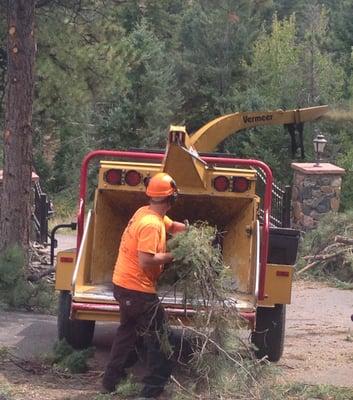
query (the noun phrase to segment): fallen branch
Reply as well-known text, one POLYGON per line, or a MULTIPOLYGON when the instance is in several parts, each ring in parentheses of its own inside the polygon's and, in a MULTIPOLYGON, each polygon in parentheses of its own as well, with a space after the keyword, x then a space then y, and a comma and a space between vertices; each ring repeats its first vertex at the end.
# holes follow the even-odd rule
MULTIPOLYGON (((343 243, 334 243, 327 246, 317 253, 319 254, 328 253, 329 251, 342 248, 344 245, 343 243)), ((308 255, 303 257, 301 257, 305 260, 311 260, 316 258, 318 256, 316 255, 308 255)))
MULTIPOLYGON (((190 391, 182 385, 180 383, 172 374, 170 377, 173 382, 181 389, 194 398, 195 398, 195 393, 194 393, 190 391)), ((200 395, 196 395, 197 400, 198 399, 201 399, 201 397, 200 395)))
POLYGON ((344 248, 334 253, 328 254, 319 254, 315 256, 314 257, 315 260, 322 260, 322 261, 337 257, 338 256, 344 253, 349 250, 352 250, 349 248, 344 248))
POLYGON ((43 278, 44 277, 49 275, 55 272, 55 268, 53 267, 39 273, 30 275, 27 278, 28 281, 32 282, 36 282, 43 278))
POLYGON ((319 261, 314 261, 303 268, 296 273, 298 275, 304 272, 317 265, 318 263, 319 265, 319 261))
POLYGON ((346 247, 334 253, 328 254, 320 254, 313 256, 311 256, 314 261, 309 264, 297 272, 297 276, 304 272, 318 264, 322 261, 327 261, 327 260, 335 258, 340 255, 348 251, 353 250, 349 247, 346 247))
POLYGON ((178 317, 178 321, 180 325, 181 325, 183 329, 186 329, 196 334, 197 335, 202 337, 208 341, 214 346, 222 353, 231 361, 235 364, 239 366, 253 381, 256 385, 257 383, 256 379, 253 376, 242 364, 233 357, 217 343, 213 340, 207 335, 193 328, 194 327, 184 325, 180 319, 178 317))
POLYGON ((353 238, 349 238, 344 236, 338 235, 334 237, 335 242, 336 242, 344 244, 353 245, 353 238))

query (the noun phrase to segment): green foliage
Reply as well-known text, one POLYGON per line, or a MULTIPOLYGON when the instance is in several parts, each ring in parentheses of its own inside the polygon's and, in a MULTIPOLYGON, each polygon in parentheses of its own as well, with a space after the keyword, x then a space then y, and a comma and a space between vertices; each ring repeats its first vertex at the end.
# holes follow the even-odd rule
POLYGON ((134 380, 134 379, 131 375, 127 375, 129 376, 121 382, 117 387, 115 393, 116 395, 120 396, 125 399, 131 397, 136 397, 141 390, 142 388, 141 384, 140 384, 134 380))
POLYGON ((328 39, 328 17, 325 9, 314 5, 305 7, 307 8, 303 37, 299 36, 297 23, 294 14, 287 19, 279 20, 277 16, 274 17, 270 33, 264 32, 254 44, 254 55, 248 70, 249 77, 254 87, 258 88, 260 94, 264 99, 267 108, 272 109, 277 107, 290 108, 302 107, 328 103, 335 104, 343 96, 344 73, 342 68, 334 64, 331 54, 324 51, 323 47, 328 39))
POLYGON ((31 287, 25 282, 24 275, 24 255, 22 249, 18 245, 5 250, 0 256, 0 302, 3 307, 23 307, 29 299, 31 294, 31 287))
MULTIPOLYGON (((352 57, 352 0, 336 2, 332 0, 313 1, 265 0, 259 2, 220 0, 216 8, 211 0, 181 1, 161 0, 118 2, 111 0, 82 0, 77 8, 77 2, 53 2, 36 10, 37 39, 38 43, 34 113, 34 165, 43 180, 43 185, 49 192, 72 196, 76 193, 81 160, 88 151, 99 148, 164 147, 169 123, 186 124, 191 133, 208 121, 222 114, 236 111, 302 107, 326 103, 337 108, 351 109, 353 92, 352 57)), ((218 150, 263 160, 271 166, 276 177, 287 183, 291 181, 289 135, 280 127, 267 127, 248 130, 220 145, 218 150)), ((348 140, 350 130, 338 121, 316 123, 328 136, 332 145, 328 146, 327 159, 348 167, 342 200, 344 209, 352 208, 351 162, 352 140, 348 140)), ((308 160, 312 159, 312 141, 314 133, 311 124, 307 124, 304 138, 308 160)), ((1 6, 4 12, 0 13, 0 49, 5 48, 6 34, 5 7, 1 6)), ((3 115, 0 110, 0 127, 3 123, 3 115)))
POLYGON ((23 271, 24 263, 24 255, 20 247, 14 246, 7 250, 1 255, 0 262, 0 284, 2 289, 4 289, 8 286, 14 285, 23 271))
POLYGON ((300 96, 299 101, 299 105, 312 105, 316 103, 324 104, 328 103, 332 105, 338 103, 343 97, 344 92, 345 76, 344 69, 334 62, 332 54, 325 50, 329 40, 328 28, 329 18, 328 10, 315 2, 306 6, 304 22, 304 39, 301 48, 302 55, 301 58, 301 68, 303 80, 306 84, 300 96))
POLYGON ((186 298, 185 301, 199 301, 206 302, 214 300, 222 300, 224 297, 224 290, 223 286, 224 274, 228 271, 223 262, 220 246, 215 245, 215 241, 220 238, 216 229, 206 223, 201 222, 190 226, 188 230, 178 234, 171 238, 168 242, 168 248, 171 252, 174 258, 172 264, 165 273, 165 277, 161 276, 161 284, 167 283, 168 279, 177 279, 176 286, 181 287, 186 298))
POLYGON ((189 363, 182 365, 191 379, 187 386, 190 396, 186 393, 182 393, 180 398, 195 398, 199 392, 203 395, 210 393, 217 393, 218 398, 237 398, 249 396, 249 387, 253 388, 254 392, 258 392, 258 399, 262 398, 265 393, 273 393, 272 387, 266 383, 272 372, 255 360, 253 354, 251 346, 244 342, 239 333, 241 322, 229 289, 232 284, 231 274, 223 262, 220 247, 217 243, 222 239, 215 228, 205 223, 197 223, 184 232, 174 236, 168 243, 168 247, 174 258, 172 266, 166 272, 167 276, 172 270, 172 278, 176 274, 177 282, 170 292, 182 292, 186 306, 191 303, 196 311, 192 327, 182 325, 182 346, 191 347, 189 363))
POLYGON ((337 256, 329 257, 318 262, 318 265, 310 269, 307 273, 317 277, 325 278, 331 280, 337 285, 341 285, 350 287, 353 282, 353 263, 352 246, 340 243, 335 243, 335 237, 338 235, 349 237, 351 238, 353 234, 353 211, 345 213, 331 213, 324 216, 320 221, 317 229, 311 231, 305 235, 304 240, 301 246, 300 257, 298 264, 299 269, 315 259, 309 259, 318 254, 332 255, 337 254, 337 256))
POLYGON ((177 87, 174 68, 166 53, 164 44, 158 41, 156 36, 149 28, 146 19, 141 19, 123 43, 128 52, 126 59, 130 67, 127 75, 128 83, 125 88, 117 88, 113 94, 110 107, 106 109, 102 117, 100 134, 104 137, 102 146, 109 147, 118 146, 123 149, 129 146, 165 147, 166 142, 166 135, 167 129, 181 104, 181 94, 177 87))
MULTIPOLYGON (((353 125, 351 121, 347 122, 340 122, 340 133, 341 133, 340 137, 336 139, 337 143, 336 147, 337 154, 336 158, 337 164, 345 169, 346 173, 343 177, 342 183, 341 204, 341 210, 345 211, 353 209, 353 192, 352 194, 353 186, 353 147, 351 146, 353 137, 352 136, 352 131, 353 125)), ((348 111, 345 115, 352 113, 348 111)))
POLYGON ((94 353, 94 348, 90 348, 83 350, 79 351, 75 351, 64 339, 54 344, 53 353, 49 359, 51 362, 59 368, 74 374, 77 373, 83 373, 87 372, 89 367, 87 363, 89 358, 93 357, 94 353))
POLYGON ((353 389, 351 388, 331 386, 332 385, 310 385, 302 383, 294 383, 294 384, 286 386, 282 388, 283 394, 288 396, 287 398, 294 399, 311 400, 309 399, 336 400, 345 400, 353 398, 353 389))
POLYGON ((353 233, 353 214, 351 210, 350 212, 346 213, 331 213, 326 215, 321 219, 319 224, 318 229, 308 232, 305 236, 304 241, 302 245, 302 255, 311 253, 315 254, 320 252, 328 245, 333 243, 336 235, 351 236, 353 233))
POLYGON ((61 361, 65 358, 67 357, 74 352, 74 349, 68 344, 66 340, 61 340, 54 343, 52 360, 55 364, 61 361))
POLYGON ((83 350, 81 351, 72 353, 63 359, 58 365, 65 370, 67 370, 72 373, 84 373, 88 371, 87 358, 91 356, 90 355, 87 351, 88 350, 83 350))
POLYGON ((40 281, 36 283, 31 283, 27 281, 24 269, 24 256, 21 248, 14 246, 5 250, 0 256, 0 306, 6 308, 33 309, 43 311, 52 311, 56 304, 54 291, 52 287, 44 281, 40 281))
MULTIPOLYGON (((304 107, 327 103, 331 105, 340 102, 344 93, 345 75, 342 67, 334 63, 333 57, 325 48, 328 41, 328 17, 326 9, 315 5, 307 5, 305 16, 299 25, 294 14, 281 20, 275 14, 269 33, 265 28, 253 45, 253 56, 244 66, 246 73, 246 81, 251 83, 244 92, 238 92, 237 97, 238 108, 243 111, 252 110, 304 107)), ((223 146, 227 151, 243 156, 257 158, 265 161, 271 166, 277 179, 287 183, 291 182, 290 166, 291 160, 289 135, 281 126, 272 126, 248 130, 244 133, 228 139, 223 146)), ((312 141, 314 133, 310 133, 311 124, 307 124, 304 137, 304 142, 308 159, 313 159, 312 148, 312 141)), ((320 129, 332 131, 333 140, 339 140, 341 134, 337 125, 322 124, 320 129)))
MULTIPOLYGON (((343 0, 338 3, 329 4, 331 15, 331 29, 330 33, 331 43, 330 42, 331 48, 334 51, 335 57, 343 67, 350 76, 352 72, 352 65, 350 55, 353 43, 352 39, 353 37, 353 26, 351 18, 349 17, 353 10, 353 4, 352 0, 343 0)), ((347 95, 350 92, 346 92, 347 95)))
POLYGON ((1 346, 0 349, 0 360, 3 361, 7 358, 9 353, 9 349, 5 346, 1 346))
MULTIPOLYGON (((66 189, 52 196, 51 199, 54 205, 54 217, 49 220, 49 229, 61 223, 68 223, 76 220, 77 194, 70 190, 66 189)), ((73 234, 74 232, 70 229, 63 229, 60 233, 66 233, 73 234)))
POLYGON ((180 57, 175 59, 178 64, 178 77, 184 98, 183 116, 190 132, 194 130, 215 117, 231 111, 236 111, 235 104, 236 99, 234 94, 245 87, 243 59, 249 59, 251 50, 251 44, 257 36, 263 20, 263 15, 267 10, 267 2, 264 2, 262 7, 257 7, 255 3, 247 1, 234 2, 226 0, 221 0, 216 8, 211 1, 200 1, 190 2, 182 15, 178 32, 179 51, 180 57))
POLYGON ((265 106, 271 109, 279 106, 286 108, 292 107, 296 103, 297 93, 300 89, 299 85, 304 83, 296 80, 288 79, 288 76, 296 76, 298 72, 299 58, 300 56, 298 47, 296 45, 296 21, 294 15, 281 21, 275 16, 273 21, 270 35, 264 31, 254 44, 254 53, 250 64, 247 69, 248 76, 253 83, 253 87, 258 88, 259 93, 263 97, 265 106))

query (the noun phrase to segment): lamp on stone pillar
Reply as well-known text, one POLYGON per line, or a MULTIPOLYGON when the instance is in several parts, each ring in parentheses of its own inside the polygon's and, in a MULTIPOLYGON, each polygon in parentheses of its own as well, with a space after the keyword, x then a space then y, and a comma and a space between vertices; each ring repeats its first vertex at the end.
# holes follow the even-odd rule
POLYGON ((319 133, 318 133, 314 140, 313 141, 314 148, 316 156, 316 162, 315 166, 320 166, 320 163, 321 157, 324 151, 324 149, 327 143, 327 141, 323 135, 319 133))

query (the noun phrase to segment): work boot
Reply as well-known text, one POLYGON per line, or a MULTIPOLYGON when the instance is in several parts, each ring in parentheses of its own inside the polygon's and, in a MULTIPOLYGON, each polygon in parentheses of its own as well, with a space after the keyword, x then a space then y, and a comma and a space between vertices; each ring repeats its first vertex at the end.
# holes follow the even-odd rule
POLYGON ((102 382, 102 389, 101 393, 103 394, 112 393, 116 391, 116 386, 123 380, 127 377, 127 375, 124 371, 120 376, 112 378, 112 377, 106 374, 104 376, 102 382))

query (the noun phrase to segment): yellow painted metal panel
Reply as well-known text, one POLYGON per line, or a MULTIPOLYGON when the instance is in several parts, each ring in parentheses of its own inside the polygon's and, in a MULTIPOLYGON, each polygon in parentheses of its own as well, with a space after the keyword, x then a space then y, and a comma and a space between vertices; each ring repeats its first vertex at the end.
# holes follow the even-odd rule
POLYGON ((94 250, 92 253, 92 259, 90 275, 90 282, 94 284, 102 283, 111 281, 113 269, 117 256, 120 238, 128 222, 130 215, 127 214, 127 210, 124 208, 118 198, 116 202, 113 202, 107 191, 98 191, 96 193, 96 201, 95 210, 96 216, 94 226, 93 241, 92 245, 94 250))
POLYGON ((206 175, 205 165, 199 159, 195 158, 184 148, 174 144, 170 144, 164 164, 163 172, 170 174, 176 182, 179 187, 188 187, 205 189, 206 184, 205 173, 206 175))
POLYGON ((257 202, 253 199, 239 207, 237 214, 232 218, 229 219, 227 224, 224 229, 223 250, 223 255, 225 263, 231 266, 237 288, 240 292, 247 293, 252 293, 253 289, 253 285, 254 265, 252 261, 252 253, 254 236, 253 223, 255 209, 257 206, 257 202))
POLYGON ((73 273, 76 259, 76 249, 71 249, 69 250, 61 251, 57 253, 57 257, 55 281, 55 290, 71 290, 71 286, 73 273), (70 258, 74 261, 69 262, 70 258))
MULTIPOLYGON (((211 225, 215 225, 224 236, 223 245, 225 262, 231 265, 240 288, 243 292, 250 293, 253 289, 253 270, 254 266, 251 255, 253 247, 252 240, 253 222, 256 218, 256 212, 258 205, 258 197, 243 198, 229 196, 189 195, 181 195, 178 201, 167 214, 176 221, 181 221, 186 218, 191 222, 201 220, 208 221, 211 225)), ((99 190, 96 192, 95 211, 90 234, 87 238, 90 242, 89 247, 93 254, 89 255, 84 242, 84 256, 81 261, 80 272, 77 282, 75 294, 79 296, 79 286, 94 285, 111 282, 112 275, 121 236, 130 218, 137 208, 147 203, 147 197, 143 194, 125 191, 99 190), (87 273, 83 274, 83 270, 89 271, 88 278, 87 273)))
POLYGON ((259 302, 259 305, 264 306, 271 306, 275 304, 290 304, 291 302, 292 279, 294 270, 293 266, 274 264, 268 264, 267 266, 265 284, 265 290, 266 300, 259 302), (288 272, 288 276, 282 276, 287 274, 288 272))
MULTIPOLYGON (((248 169, 230 168, 221 168, 217 167, 207 168, 196 160, 191 159, 188 153, 183 152, 185 158, 181 158, 178 154, 171 154, 171 156, 166 162, 166 171, 176 180, 180 194, 208 194, 219 197, 243 197, 248 198, 255 197, 256 171, 248 169), (235 176, 238 177, 244 177, 250 181, 249 189, 243 193, 238 193, 230 191, 222 192, 216 191, 213 186, 213 179, 221 174, 231 179, 235 176)), ((99 190, 111 191, 128 192, 138 194, 144 197, 145 189, 143 180, 156 174, 158 171, 152 163, 150 166, 152 168, 146 168, 145 164, 143 168, 135 168, 142 176, 141 184, 134 186, 130 186, 126 184, 116 185, 110 185, 105 182, 103 177, 105 172, 112 168, 122 168, 118 162, 114 164, 105 164, 101 166, 99 174, 99 190)))
POLYGON ((315 120, 329 111, 328 105, 324 106, 320 106, 294 110, 284 110, 249 112, 240 112, 222 116, 211 121, 202 127, 190 137, 191 145, 195 147, 198 152, 208 152, 214 150, 216 146, 229 136, 241 130, 257 126, 272 125, 279 125, 303 122, 315 120))

